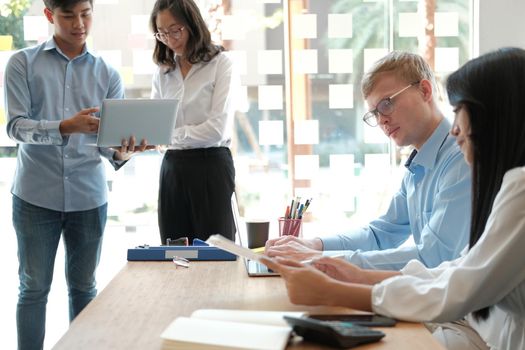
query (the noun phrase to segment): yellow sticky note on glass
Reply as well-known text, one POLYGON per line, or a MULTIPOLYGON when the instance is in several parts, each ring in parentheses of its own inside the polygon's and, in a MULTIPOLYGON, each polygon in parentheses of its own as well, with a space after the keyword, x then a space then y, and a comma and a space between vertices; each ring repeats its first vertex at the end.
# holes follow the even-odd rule
POLYGON ((0 51, 10 51, 12 50, 13 38, 11 35, 0 35, 0 51))

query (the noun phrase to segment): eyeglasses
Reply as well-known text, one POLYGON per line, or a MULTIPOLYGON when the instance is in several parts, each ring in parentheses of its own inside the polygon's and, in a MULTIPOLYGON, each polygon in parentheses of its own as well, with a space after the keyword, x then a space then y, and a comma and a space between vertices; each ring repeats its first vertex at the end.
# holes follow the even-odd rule
POLYGON ((174 40, 178 40, 182 37, 182 33, 184 29, 184 27, 179 27, 179 28, 175 30, 171 30, 167 32, 158 32, 154 33, 154 37, 159 41, 165 43, 167 43, 169 39, 170 38, 174 40))
POLYGON ((399 91, 393 94, 393 95, 378 102, 375 109, 365 113, 363 117, 363 121, 370 126, 374 127, 378 125, 379 121, 379 115, 387 116, 391 115, 394 111, 394 106, 393 99, 400 94, 411 87, 420 83, 420 81, 417 81, 410 84, 399 91))

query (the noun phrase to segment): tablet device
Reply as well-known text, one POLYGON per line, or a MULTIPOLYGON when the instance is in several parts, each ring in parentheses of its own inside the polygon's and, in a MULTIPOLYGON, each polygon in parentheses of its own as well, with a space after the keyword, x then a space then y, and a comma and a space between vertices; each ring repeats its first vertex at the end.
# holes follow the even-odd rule
POLYGON ((176 113, 178 106, 178 100, 174 99, 105 99, 102 103, 100 114, 100 121, 97 142, 97 146, 102 147, 119 147, 123 139, 128 139, 132 135, 136 137, 136 142, 140 143, 142 139, 146 139, 149 145, 167 145, 171 143, 171 139, 175 124, 176 113))

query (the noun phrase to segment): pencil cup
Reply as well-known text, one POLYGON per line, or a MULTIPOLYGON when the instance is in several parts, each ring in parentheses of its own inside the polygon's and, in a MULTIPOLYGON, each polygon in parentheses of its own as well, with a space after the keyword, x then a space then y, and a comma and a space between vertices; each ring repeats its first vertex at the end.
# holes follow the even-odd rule
POLYGON ((287 219, 282 217, 280 218, 279 219, 279 236, 291 235, 297 237, 302 237, 302 220, 300 219, 287 219))

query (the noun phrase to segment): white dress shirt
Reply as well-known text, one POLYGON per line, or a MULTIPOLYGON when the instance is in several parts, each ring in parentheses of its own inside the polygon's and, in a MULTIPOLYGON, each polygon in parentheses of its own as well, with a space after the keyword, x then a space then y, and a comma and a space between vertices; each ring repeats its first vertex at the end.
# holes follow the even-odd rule
POLYGON ((230 146, 234 115, 234 98, 238 81, 233 71, 233 66, 232 62, 225 53, 221 52, 209 62, 194 63, 184 79, 179 68, 165 74, 166 68, 159 66, 153 77, 151 98, 174 98, 179 99, 179 105, 172 142, 168 149, 187 149, 217 147, 226 147, 230 146))
POLYGON ((444 263, 433 269, 427 269, 418 261, 413 260, 401 271, 402 275, 388 279, 374 286, 372 292, 372 302, 374 312, 405 320, 442 322, 457 320, 467 315, 467 319, 471 325, 480 335, 491 349, 500 349, 504 350, 525 349, 525 167, 510 170, 505 174, 501 188, 494 202, 492 212, 488 219, 484 233, 475 246, 464 255, 456 260, 444 263), (470 313, 491 305, 489 319, 477 322, 470 313))

